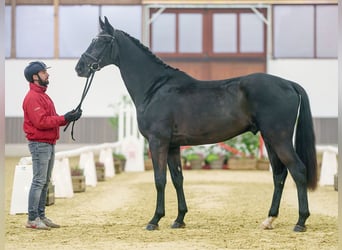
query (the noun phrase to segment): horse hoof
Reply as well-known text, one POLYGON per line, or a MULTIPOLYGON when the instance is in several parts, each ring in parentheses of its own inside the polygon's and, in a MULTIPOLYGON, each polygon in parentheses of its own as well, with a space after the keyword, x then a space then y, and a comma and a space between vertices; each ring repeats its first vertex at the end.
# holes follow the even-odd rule
POLYGON ((159 228, 158 224, 156 225, 152 224, 148 224, 146 227, 146 230, 152 231, 153 230, 158 230, 159 228))
POLYGON ((185 228, 185 223, 184 222, 180 223, 176 221, 171 225, 171 228, 175 228, 173 229, 178 228, 185 228))
POLYGON ((296 224, 293 230, 293 231, 298 232, 305 232, 306 230, 306 226, 301 226, 297 224, 297 226, 296 224))
POLYGON ((264 230, 270 230, 274 229, 272 224, 267 224, 261 223, 260 228, 264 230))
POLYGON ((276 218, 271 216, 269 217, 264 221, 261 223, 260 227, 265 230, 269 230, 273 229, 273 225, 272 224, 275 219, 276 218))

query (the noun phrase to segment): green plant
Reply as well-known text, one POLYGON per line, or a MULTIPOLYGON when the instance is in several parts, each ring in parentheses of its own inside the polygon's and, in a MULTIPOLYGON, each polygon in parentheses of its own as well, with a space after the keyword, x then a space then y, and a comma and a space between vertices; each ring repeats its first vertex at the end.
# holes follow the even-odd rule
POLYGON ((126 158, 123 154, 119 153, 113 153, 113 155, 114 159, 121 160, 126 160, 126 158))
POLYGON ((181 155, 184 160, 188 162, 192 160, 196 160, 203 159, 205 154, 205 150, 204 146, 192 146, 187 148, 183 150, 182 149, 181 155))
POLYGON ((185 158, 187 161, 196 160, 200 159, 200 155, 195 153, 191 153, 187 155, 186 154, 185 158))
POLYGON ((228 151, 219 144, 211 144, 213 145, 206 146, 206 152, 205 161, 208 165, 209 164, 215 161, 220 160, 224 161, 224 159, 228 159, 230 156, 230 152, 228 151))
POLYGON ((254 135, 253 133, 249 132, 248 132, 241 135, 241 142, 244 146, 243 148, 242 146, 242 151, 248 156, 252 157, 256 157, 258 152, 259 146, 259 135, 254 135))
POLYGON ((210 164, 212 162, 220 159, 220 156, 218 154, 214 153, 210 153, 206 156, 205 161, 208 162, 210 164))
MULTIPOLYGON (((255 135, 254 134, 250 132, 246 132, 231 139, 224 143, 236 150, 243 153, 243 156, 254 158, 257 156, 259 148, 259 133, 255 135)), ((233 154, 237 154, 237 152, 232 152, 233 154)))

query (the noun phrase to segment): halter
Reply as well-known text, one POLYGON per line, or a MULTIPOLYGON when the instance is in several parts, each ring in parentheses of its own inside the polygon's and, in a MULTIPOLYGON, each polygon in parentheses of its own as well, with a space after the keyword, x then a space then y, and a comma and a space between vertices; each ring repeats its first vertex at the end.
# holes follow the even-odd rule
MULTIPOLYGON (((99 52, 99 58, 97 58, 92 55, 88 53, 87 52, 83 53, 81 57, 87 57, 93 60, 94 62, 90 64, 87 65, 89 68, 91 72, 99 71, 102 67, 100 65, 104 56, 103 54, 107 46, 104 46, 101 52, 100 54, 99 52)), ((110 45, 111 45, 114 43, 115 37, 111 35, 107 34, 102 34, 104 35, 98 35, 97 38, 102 37, 107 37, 111 38, 110 45)))
MULTIPOLYGON (((87 78, 86 83, 84 87, 80 102, 76 108, 75 111, 77 111, 81 110, 81 106, 88 92, 95 74, 95 72, 100 70, 101 68, 100 64, 104 56, 103 56, 98 59, 90 54, 86 52, 81 55, 81 57, 88 57, 95 61, 94 62, 90 64, 88 64, 89 69, 91 73, 90 74, 87 78)), ((96 37, 109 37, 111 38, 110 45, 112 45, 115 39, 115 37, 110 35, 105 34, 103 35, 99 35, 96 37)), ((74 126, 76 121, 73 121, 72 124, 71 136, 73 141, 75 141, 74 136, 74 126)), ((64 133, 66 131, 71 122, 68 122, 68 123, 64 129, 64 133)), ((107 46, 105 46, 99 55, 100 56, 103 54, 107 46)))

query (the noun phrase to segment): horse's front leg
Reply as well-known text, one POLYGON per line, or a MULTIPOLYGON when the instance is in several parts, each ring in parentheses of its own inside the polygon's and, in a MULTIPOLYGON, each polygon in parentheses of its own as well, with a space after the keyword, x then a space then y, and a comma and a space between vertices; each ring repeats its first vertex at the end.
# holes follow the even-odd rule
POLYGON ((158 223, 161 218, 165 215, 165 196, 166 174, 166 160, 168 148, 168 144, 163 144, 158 140, 150 140, 149 146, 151 153, 153 165, 154 173, 155 185, 157 192, 157 197, 155 214, 146 227, 147 230, 155 230, 159 228, 158 223))
POLYGON ((180 153, 180 147, 175 147, 177 148, 170 148, 168 153, 168 157, 167 160, 172 180, 174 186, 176 190, 178 203, 178 215, 171 227, 174 228, 184 228, 185 226, 184 219, 185 215, 188 210, 187 209, 183 187, 183 178, 181 162, 180 153))

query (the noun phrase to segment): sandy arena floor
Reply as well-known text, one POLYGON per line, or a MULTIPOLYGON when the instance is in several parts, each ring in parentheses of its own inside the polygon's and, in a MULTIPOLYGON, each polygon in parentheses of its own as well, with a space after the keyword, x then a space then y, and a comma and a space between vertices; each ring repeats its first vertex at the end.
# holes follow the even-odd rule
POLYGON ((309 192, 309 202, 311 215, 307 221, 307 233, 294 233, 292 229, 297 220, 297 196, 295 187, 289 175, 282 199, 279 218, 274 222, 275 230, 260 230, 259 225, 266 217, 270 205, 273 189, 271 172, 265 171, 201 170, 184 170, 184 187, 189 211, 185 218, 186 229, 171 229, 170 227, 177 214, 177 201, 172 182, 168 179, 166 191, 166 216, 159 222, 160 230, 151 232, 144 229, 154 212, 156 196, 152 171, 137 173, 122 173, 99 184, 95 187, 88 187, 84 193, 77 193, 71 199, 57 199, 54 205, 47 207, 47 215, 63 227, 48 231, 40 231, 24 228, 28 215, 9 215, 14 168, 18 158, 7 158, 6 163, 6 249, 64 249, 92 249, 150 249, 154 250, 183 249, 203 249, 207 250, 222 249, 282 249, 325 250, 338 249, 338 228, 337 224, 338 204, 338 193, 331 187, 320 187, 314 192, 309 192))

